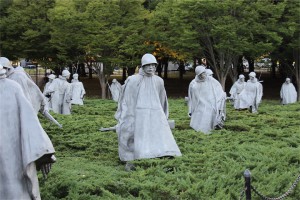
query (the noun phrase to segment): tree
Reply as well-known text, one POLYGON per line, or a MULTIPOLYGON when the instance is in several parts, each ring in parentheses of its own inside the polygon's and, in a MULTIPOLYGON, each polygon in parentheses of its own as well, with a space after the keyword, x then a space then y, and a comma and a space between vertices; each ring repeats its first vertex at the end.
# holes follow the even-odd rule
POLYGON ((241 56, 250 52, 253 57, 257 56, 270 51, 279 43, 281 42, 281 38, 274 31, 275 25, 283 10, 283 6, 276 6, 267 2, 261 1, 233 1, 229 0, 221 1, 196 1, 189 0, 185 1, 169 1, 163 2, 157 5, 157 13, 165 18, 158 23, 156 23, 158 32, 165 28, 165 33, 159 35, 167 45, 181 52, 191 52, 192 57, 197 57, 206 56, 209 65, 215 73, 216 77, 224 88, 226 79, 228 74, 231 69, 237 69, 238 61, 241 56), (164 21, 163 26, 157 26, 164 21))
POLYGON ((273 62, 279 61, 279 68, 284 78, 287 77, 294 78, 296 85, 298 95, 297 99, 300 100, 300 13, 300 2, 288 0, 290 1, 279 2, 275 5, 285 4, 285 8, 284 12, 280 20, 280 27, 278 27, 278 32, 283 38, 281 45, 277 49, 271 53, 271 55, 273 62))
POLYGON ((54 6, 54 0, 46 0, 42 1, 36 0, 28 0, 24 1, 20 0, 10 1, 6 1, 2 0, 1 4, 7 2, 6 7, 2 8, 6 10, 4 14, 3 18, 1 18, 1 40, 0 44, 2 55, 12 59, 23 58, 33 59, 38 61, 47 60, 55 54, 49 43, 50 39, 50 30, 49 23, 48 10, 54 6))

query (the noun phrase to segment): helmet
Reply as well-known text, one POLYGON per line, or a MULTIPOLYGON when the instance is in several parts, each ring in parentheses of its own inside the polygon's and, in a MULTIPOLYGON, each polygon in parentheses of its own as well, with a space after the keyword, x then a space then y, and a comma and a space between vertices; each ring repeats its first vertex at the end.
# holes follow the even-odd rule
POLYGON ((113 84, 114 83, 118 81, 115 79, 112 80, 113 84))
POLYGON ((65 69, 65 70, 62 71, 62 76, 65 77, 69 76, 70 74, 70 72, 69 71, 65 69))
POLYGON ((151 64, 156 64, 156 65, 158 64, 156 58, 151 54, 147 53, 144 55, 143 56, 141 60, 141 66, 143 67, 144 65, 151 64))
POLYGON ((73 74, 73 78, 76 77, 78 78, 79 75, 76 73, 77 74, 73 74))
POLYGON ((0 57, 0 64, 4 67, 8 68, 12 68, 13 67, 10 61, 8 61, 10 60, 5 57, 0 57))
POLYGON ((48 77, 48 78, 53 80, 54 79, 57 77, 53 74, 50 74, 48 77))
POLYGON ((246 77, 242 74, 240 75, 239 76, 239 80, 240 78, 244 78, 246 77))
POLYGON ((213 71, 211 69, 207 69, 205 70, 207 75, 209 76, 213 75, 213 71))
POLYGON ((204 67, 200 65, 196 67, 195 70, 196 75, 199 75, 206 71, 205 67, 204 67))
POLYGON ((250 72, 249 75, 249 77, 256 77, 256 73, 254 72, 250 72))
POLYGON ((6 73, 6 70, 2 68, 4 67, 0 64, 0 75, 2 75, 6 73))

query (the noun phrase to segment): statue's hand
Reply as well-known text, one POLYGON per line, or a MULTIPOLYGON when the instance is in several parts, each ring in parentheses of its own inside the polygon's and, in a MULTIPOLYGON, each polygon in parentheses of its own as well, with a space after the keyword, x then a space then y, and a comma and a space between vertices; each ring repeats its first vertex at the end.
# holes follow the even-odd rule
POLYGON ((48 174, 49 173, 53 163, 56 162, 56 157, 52 154, 53 155, 49 154, 46 154, 36 161, 36 165, 38 172, 40 169, 43 175, 43 178, 46 179, 48 174))

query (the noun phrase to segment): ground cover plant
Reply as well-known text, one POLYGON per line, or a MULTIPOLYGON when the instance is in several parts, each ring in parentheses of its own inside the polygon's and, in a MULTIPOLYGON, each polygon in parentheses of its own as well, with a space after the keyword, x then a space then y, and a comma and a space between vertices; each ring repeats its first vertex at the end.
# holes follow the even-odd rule
MULTIPOLYGON (((134 161, 137 167, 136 171, 128 172, 124 171, 124 163, 119 162, 117 135, 114 131, 100 132, 98 128, 114 126, 116 122, 114 115, 117 105, 111 100, 87 99, 84 106, 73 106, 71 116, 52 114, 63 126, 62 130, 40 117, 42 124, 55 146, 57 161, 53 167, 46 181, 40 181, 42 199, 50 200, 55 199, 158 199, 218 199, 223 200, 240 198, 240 193, 244 185, 243 171, 249 168, 252 174, 252 184, 265 195, 275 197, 285 193, 300 173, 300 103, 283 106, 277 101, 264 100, 259 108, 259 114, 253 114, 246 111, 235 111, 227 102, 227 119, 224 129, 212 131, 212 134, 208 135, 195 131, 189 127, 189 119, 184 99, 169 99, 170 113, 170 119, 176 120, 176 128, 172 131, 183 156, 172 159, 162 158, 134 161)), ((287 199, 292 200, 300 199, 300 186, 298 185, 287 199)), ((257 195, 252 194, 252 199, 260 199, 257 195)))

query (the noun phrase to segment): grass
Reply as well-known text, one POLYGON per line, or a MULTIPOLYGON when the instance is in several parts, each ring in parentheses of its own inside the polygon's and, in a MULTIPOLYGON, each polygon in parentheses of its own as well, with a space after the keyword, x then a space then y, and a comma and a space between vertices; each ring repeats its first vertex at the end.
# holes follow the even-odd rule
MULTIPOLYGON (((205 135, 190 128, 187 113, 187 107, 182 99, 169 99, 170 111, 170 119, 176 119, 176 128, 172 131, 183 156, 172 159, 153 159, 139 160, 134 162, 137 167, 137 171, 129 172, 124 171, 124 163, 119 162, 117 136, 115 132, 99 132, 98 128, 114 126, 116 122, 114 115, 116 108, 116 103, 111 100, 87 99, 84 106, 72 106, 72 115, 67 116, 52 114, 63 126, 63 130, 41 118, 42 124, 55 146, 57 161, 53 167, 46 182, 40 181, 41 197, 48 200, 57 199, 83 200, 94 199, 201 199, 205 200, 214 199, 220 200, 239 199, 244 183, 243 173, 245 169, 250 169, 252 176, 252 184, 262 193, 270 197, 277 197, 286 192, 300 173, 300 103, 283 106, 279 105, 277 101, 264 100, 259 109, 259 114, 252 114, 247 111, 236 111, 227 103, 227 119, 223 130, 215 130, 209 135, 205 135)), ((300 200, 300 186, 298 185, 286 200, 300 200)), ((252 194, 252 200, 260 199, 257 195, 252 194)))

